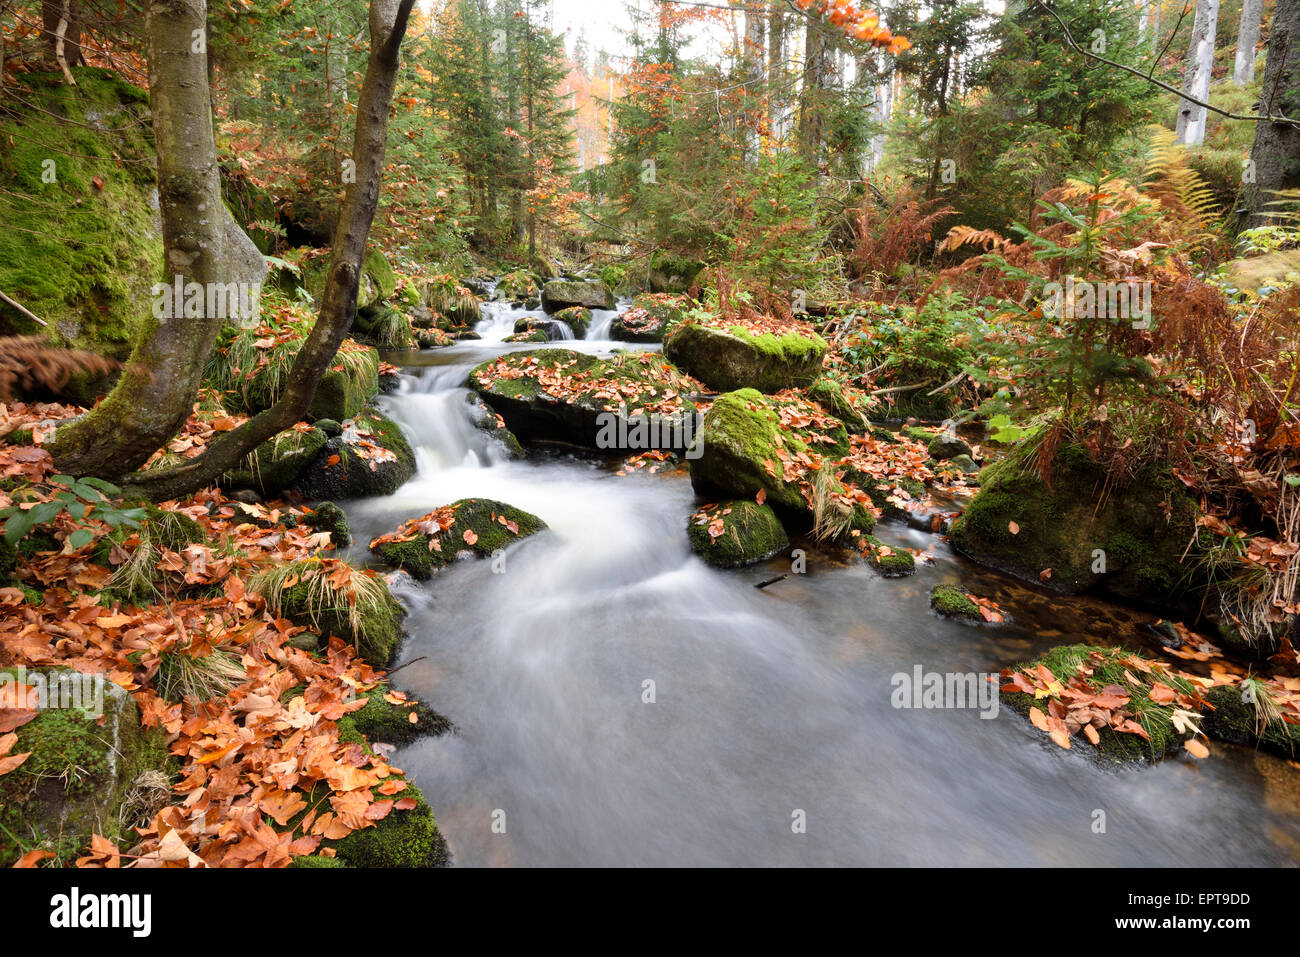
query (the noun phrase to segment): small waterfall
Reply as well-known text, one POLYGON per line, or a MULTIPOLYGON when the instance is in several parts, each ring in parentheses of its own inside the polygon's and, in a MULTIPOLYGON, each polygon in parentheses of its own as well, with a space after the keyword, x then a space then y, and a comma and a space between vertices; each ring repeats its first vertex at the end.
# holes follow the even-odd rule
POLYGON ((552 320, 552 327, 554 331, 558 333, 558 340, 563 341, 574 340, 575 337, 571 328, 567 323, 559 320, 552 320))
POLYGON ((457 467, 482 468, 508 459, 504 445, 475 424, 469 390, 462 386, 466 371, 463 365, 429 367, 418 377, 403 377, 403 389, 387 403, 390 416, 406 433, 415 452, 419 475, 429 475, 457 467))
POLYGON ((514 324, 519 316, 519 311, 514 308, 511 303, 504 301, 484 301, 480 307, 483 317, 474 328, 484 342, 501 342, 514 331, 514 324))
POLYGON ((592 317, 584 337, 586 340, 606 341, 610 339, 610 330, 613 319, 623 311, 621 308, 613 310, 592 310, 592 317))

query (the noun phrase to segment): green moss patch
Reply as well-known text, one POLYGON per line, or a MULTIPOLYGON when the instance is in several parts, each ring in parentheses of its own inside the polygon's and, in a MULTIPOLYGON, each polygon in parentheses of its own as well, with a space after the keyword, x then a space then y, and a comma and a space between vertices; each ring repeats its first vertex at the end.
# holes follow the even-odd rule
POLYGON ((978 622, 984 621, 978 605, 968 597, 964 589, 951 585, 937 585, 931 590, 930 606, 942 617, 962 619, 978 622))
POLYGON ((810 386, 820 373, 828 344, 815 333, 793 331, 778 335, 770 332, 757 333, 738 325, 704 325, 693 322, 685 322, 676 327, 665 341, 664 354, 677 365, 719 392, 750 388, 771 394, 787 388, 810 386))

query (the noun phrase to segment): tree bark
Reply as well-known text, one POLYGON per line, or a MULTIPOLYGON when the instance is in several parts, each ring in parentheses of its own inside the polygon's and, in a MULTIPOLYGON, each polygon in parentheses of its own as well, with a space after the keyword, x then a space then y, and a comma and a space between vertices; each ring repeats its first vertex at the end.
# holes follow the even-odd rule
POLYGON ((1262 0, 1244 0, 1240 20, 1234 67, 1234 82, 1242 87, 1254 81, 1256 50, 1260 33, 1262 0))
POLYGON ((67 67, 84 64, 81 48, 82 15, 79 0, 41 0, 42 27, 50 64, 62 70, 72 83, 67 67))
POLYGON ((305 415, 321 377, 330 366, 355 318, 359 279, 371 225, 378 205, 391 101, 396 81, 400 48, 415 0, 371 0, 369 12, 370 44, 368 64, 357 106, 353 151, 357 179, 347 187, 333 240, 330 264, 317 321, 298 352, 280 399, 271 407, 215 441, 203 454, 165 471, 135 473, 122 485, 126 490, 158 500, 189 494, 210 484, 262 442, 295 424, 305 415))
POLYGON ((831 53, 825 28, 817 21, 809 18, 806 22, 804 66, 799 116, 799 136, 801 152, 812 163, 817 164, 824 137, 824 88, 829 70, 831 53))
POLYGON ((207 290, 234 282, 260 286, 266 268, 259 251, 230 215, 223 202, 215 146, 205 44, 206 0, 149 0, 146 10, 150 97, 157 154, 159 198, 162 219, 166 285, 172 290, 196 283, 204 292, 198 315, 187 316, 183 300, 157 310, 143 324, 132 353, 114 390, 100 407, 57 431, 51 451, 60 470, 72 475, 95 475, 115 479, 137 468, 170 439, 189 416, 206 362, 224 320, 220 309, 209 309, 207 290))
MULTIPOLYGON (((1277 191, 1300 189, 1300 127, 1263 120, 1256 122, 1252 152, 1253 182, 1245 181, 1238 203, 1241 218, 1238 224, 1243 228, 1260 226, 1270 221, 1268 205, 1277 191)), ((1300 119, 1300 0, 1278 0, 1271 25, 1259 109, 1262 116, 1300 119)))
POLYGON ((786 77, 785 32, 786 28, 784 3, 779 0, 775 0, 771 5, 768 35, 768 57, 769 69, 768 76, 769 122, 775 136, 780 137, 784 132, 784 113, 785 91, 783 87, 786 77))
MULTIPOLYGON (((1202 102, 1208 102, 1220 0, 1199 0, 1197 5, 1182 92, 1202 102)), ((1207 110, 1188 100, 1182 100, 1176 120, 1176 141, 1189 145, 1200 145, 1204 140, 1207 110)))

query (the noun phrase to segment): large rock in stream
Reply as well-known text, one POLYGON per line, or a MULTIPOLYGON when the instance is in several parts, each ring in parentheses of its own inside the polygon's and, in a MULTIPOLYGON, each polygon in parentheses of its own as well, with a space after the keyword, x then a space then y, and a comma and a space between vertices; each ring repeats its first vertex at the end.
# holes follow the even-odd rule
POLYGON ((546 524, 537 516, 499 501, 471 498, 460 500, 422 516, 408 520, 393 532, 373 540, 370 545, 371 552, 388 566, 405 570, 416 579, 427 580, 435 570, 456 560, 458 556, 467 552, 480 557, 490 557, 519 539, 533 535, 547 528, 546 524))
POLYGON ((664 354, 681 368, 718 391, 753 388, 766 393, 773 393, 789 388, 810 386, 820 373, 828 344, 811 330, 755 333, 743 326, 723 323, 711 325, 686 322, 677 326, 665 341, 664 354))
POLYGON ((299 474, 291 487, 306 499, 339 500, 391 494, 415 474, 416 462, 414 453, 398 425, 371 408, 367 408, 345 425, 339 435, 329 438, 307 467, 299 474))
POLYGON ((692 515, 688 527, 691 549, 708 564, 722 568, 730 568, 754 564, 771 557, 789 546, 788 536, 772 508, 746 500, 734 500, 715 505, 707 505, 692 515))
POLYGON ((543 285, 541 299, 543 308, 550 314, 570 307, 579 306, 591 309, 612 309, 616 303, 613 294, 602 281, 552 280, 543 285))
POLYGON ((647 451, 653 449, 684 451, 695 434, 695 405, 693 399, 701 386, 652 353, 625 353, 606 359, 566 349, 539 349, 512 353, 476 366, 470 373, 468 385, 502 416, 508 428, 523 440, 551 440, 602 451, 647 451))
POLYGON ((1081 445, 1062 443, 1053 457, 1048 485, 1019 451, 980 472, 980 490, 951 529, 952 544, 975 560, 1034 582, 1049 568, 1048 586, 1069 593, 1096 591, 1144 606, 1167 607, 1177 603, 1191 585, 1191 555, 1185 564, 1183 557, 1195 534, 1199 509, 1185 487, 1167 467, 1151 466, 1129 482, 1117 486, 1081 445))

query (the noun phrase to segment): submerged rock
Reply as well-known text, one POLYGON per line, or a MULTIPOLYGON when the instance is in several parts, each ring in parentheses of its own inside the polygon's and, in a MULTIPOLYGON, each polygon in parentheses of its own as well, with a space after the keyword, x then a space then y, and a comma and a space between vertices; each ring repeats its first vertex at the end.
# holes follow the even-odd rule
POLYGON ((664 343, 664 355, 677 365, 719 392, 748 388, 771 394, 787 388, 808 386, 819 376, 827 343, 814 333, 789 332, 781 335, 766 333, 755 335, 742 326, 716 327, 689 322, 678 325, 664 343))
POLYGON ((943 461, 961 456, 970 457, 972 450, 970 445, 953 432, 941 432, 933 437, 928 444, 928 454, 937 461, 943 461))
POLYGON ((756 563, 771 557, 789 546, 789 540, 783 527, 772 508, 747 500, 737 500, 704 507, 691 516, 688 526, 691 549, 708 564, 723 568, 737 567, 756 563))
POLYGON ((419 580, 427 580, 436 569, 455 561, 458 555, 467 552, 480 557, 491 557, 517 540, 537 533, 548 526, 537 516, 499 501, 471 498, 461 500, 404 523, 395 532, 371 541, 370 550, 380 560, 391 567, 401 569, 419 580))
POLYGON ((613 294, 602 281, 551 280, 542 287, 541 305, 550 314, 570 307, 579 306, 591 309, 613 309, 615 302, 613 294))
POLYGON ((1051 585, 1070 594, 1093 590, 1139 604, 1159 607, 1176 603, 1188 588, 1189 570, 1181 559, 1195 533, 1198 508, 1182 483, 1166 468, 1152 466, 1125 486, 1115 487, 1082 447, 1062 444, 1053 457, 1050 488, 1024 461, 1024 454, 1014 454, 980 472, 980 490, 954 524, 951 535, 954 546, 975 560, 1037 583, 1042 570, 1052 568, 1051 585))

